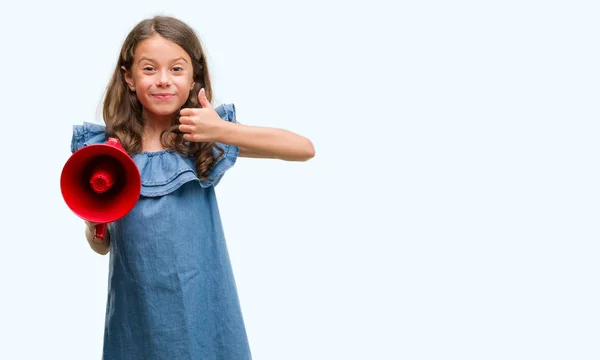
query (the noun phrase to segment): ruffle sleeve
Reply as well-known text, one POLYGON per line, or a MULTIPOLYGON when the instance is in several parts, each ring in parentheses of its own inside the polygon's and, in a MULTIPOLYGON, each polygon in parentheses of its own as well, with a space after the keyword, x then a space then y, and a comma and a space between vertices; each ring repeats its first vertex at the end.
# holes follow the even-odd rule
MULTIPOLYGON (((134 155, 133 158, 139 168, 142 178, 142 184, 141 195, 148 197, 157 197, 166 195, 175 191, 185 184, 191 181, 197 181, 201 187, 206 188, 217 185, 224 175, 226 171, 234 165, 239 154, 239 150, 237 146, 220 143, 216 144, 223 150, 223 154, 219 160, 213 165, 207 176, 208 180, 199 180, 195 166, 195 160, 190 157, 186 157, 170 150, 166 150, 155 152, 144 152, 134 155)), ((234 104, 223 104, 214 109, 223 120, 236 123, 235 108, 234 104)), ((215 158, 221 153, 217 150, 213 148, 213 154, 215 158)))
POLYGON ((85 122, 81 125, 73 125, 73 132, 71 144, 71 152, 73 153, 78 150, 85 146, 92 144, 100 144, 106 142, 105 126, 97 124, 85 122))
MULTIPOLYGON (((208 180, 199 180, 195 167, 195 162, 193 158, 184 156, 171 150, 166 150, 154 152, 142 152, 132 156, 140 172, 142 180, 141 196, 154 197, 163 196, 173 192, 186 183, 192 181, 198 181, 200 186, 204 188, 217 185, 225 174, 235 163, 239 154, 239 147, 221 143, 216 143, 223 151, 221 158, 212 166, 208 176, 208 180)), ((106 143, 105 126, 91 123, 83 123, 83 125, 74 125, 71 149, 73 153, 86 145, 106 143)), ((236 123, 235 105, 231 104, 224 104, 215 108, 216 112, 223 120, 236 123)), ((215 158, 221 153, 213 148, 213 154, 215 158)))
MULTIPOLYGON (((222 178, 226 171, 234 165, 239 155, 239 149, 237 146, 220 143, 216 143, 223 151, 223 155, 213 166, 208 176, 208 180, 200 182, 203 187, 216 186, 222 178)), ((222 119, 233 123, 237 123, 235 105, 233 104, 223 104, 214 109, 222 119)), ((217 157, 220 152, 213 148, 213 156, 217 157)))

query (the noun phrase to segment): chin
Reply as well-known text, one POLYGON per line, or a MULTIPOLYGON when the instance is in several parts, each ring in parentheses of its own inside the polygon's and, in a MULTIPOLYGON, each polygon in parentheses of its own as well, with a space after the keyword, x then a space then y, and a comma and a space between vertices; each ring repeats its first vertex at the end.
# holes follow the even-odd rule
POLYGON ((165 116, 172 115, 178 112, 180 108, 181 107, 176 105, 173 105, 169 106, 144 106, 148 112, 158 116, 165 116))
POLYGON ((171 108, 167 109, 149 109, 150 111, 156 115, 162 116, 173 115, 177 113, 179 108, 171 108))

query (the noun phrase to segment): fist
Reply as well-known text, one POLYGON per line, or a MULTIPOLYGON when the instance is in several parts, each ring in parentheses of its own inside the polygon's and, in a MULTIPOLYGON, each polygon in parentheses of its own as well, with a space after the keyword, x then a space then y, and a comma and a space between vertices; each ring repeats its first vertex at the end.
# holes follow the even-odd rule
POLYGON ((84 221, 86 225, 86 233, 89 233, 88 237, 92 236, 91 237, 93 242, 96 243, 102 243, 103 241, 95 236, 96 232, 96 225, 98 225, 98 223, 91 222, 84 220, 84 221))
POLYGON ((227 123, 220 118, 206 97, 203 87, 198 94, 198 98, 202 108, 185 108, 180 111, 179 126, 179 130, 184 133, 183 137, 185 141, 202 142, 214 142, 219 141, 224 128, 227 123))
POLYGON ((84 220, 85 223, 88 229, 92 230, 90 231, 95 231, 95 226, 99 223, 90 222, 86 220, 84 220))

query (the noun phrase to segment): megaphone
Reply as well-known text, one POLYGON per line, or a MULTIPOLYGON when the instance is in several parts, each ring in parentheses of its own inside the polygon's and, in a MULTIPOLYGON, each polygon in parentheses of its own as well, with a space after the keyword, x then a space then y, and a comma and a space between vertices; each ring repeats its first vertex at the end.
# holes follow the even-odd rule
POLYGON ((126 152, 116 138, 109 138, 106 143, 87 145, 73 153, 64 166, 61 174, 60 183, 63 198, 69 208, 82 219, 97 224, 95 228, 95 236, 103 242, 106 230, 106 224, 117 220, 125 216, 137 203, 141 190, 141 175, 134 161, 126 152))

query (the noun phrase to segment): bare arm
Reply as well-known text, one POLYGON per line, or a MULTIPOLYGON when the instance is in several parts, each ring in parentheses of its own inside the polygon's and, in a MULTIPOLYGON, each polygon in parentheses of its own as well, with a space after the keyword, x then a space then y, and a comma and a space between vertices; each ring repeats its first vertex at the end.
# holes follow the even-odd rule
POLYGON ((106 231, 104 239, 102 242, 98 242, 98 240, 95 240, 95 224, 86 221, 86 226, 85 235, 88 242, 91 248, 97 253, 101 255, 105 255, 109 252, 110 248, 110 238, 108 230, 106 231))
POLYGON ((220 142, 227 144, 238 146, 240 150, 239 156, 243 157, 262 158, 271 158, 289 161, 307 161, 315 156, 315 151, 312 142, 307 138, 284 129, 243 125, 238 123, 225 123, 220 142))
POLYGON ((180 111, 179 130, 184 133, 183 138, 188 141, 201 142, 217 142, 237 146, 240 150, 239 157, 271 158, 292 161, 307 161, 315 156, 315 151, 312 142, 307 138, 283 129, 243 125, 239 123, 224 121, 217 113, 207 98, 203 88, 197 95, 202 108, 185 108, 180 111))

